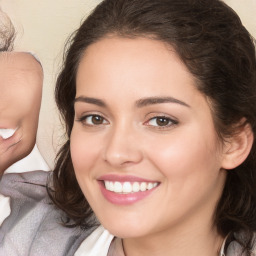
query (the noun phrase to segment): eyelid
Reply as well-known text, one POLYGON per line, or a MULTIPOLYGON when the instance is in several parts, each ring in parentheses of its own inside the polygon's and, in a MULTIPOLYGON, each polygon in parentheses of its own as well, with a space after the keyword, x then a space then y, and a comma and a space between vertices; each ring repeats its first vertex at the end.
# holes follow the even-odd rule
POLYGON ((162 114, 155 114, 151 113, 150 115, 153 117, 148 118, 146 122, 144 122, 144 125, 151 127, 149 128, 164 129, 168 129, 178 124, 179 123, 177 119, 169 116, 170 115, 162 114), (158 119, 156 118, 161 118, 169 120, 169 124, 167 125, 162 126, 158 125, 150 125, 149 122, 155 119, 158 119))
POLYGON ((77 118, 74 120, 81 123, 85 126, 93 127, 97 126, 101 126, 104 125, 109 124, 109 122, 102 114, 96 113, 84 113, 80 115, 81 116, 77 118), (97 116, 103 119, 103 123, 101 124, 89 124, 85 122, 86 119, 90 117, 94 117, 97 116))

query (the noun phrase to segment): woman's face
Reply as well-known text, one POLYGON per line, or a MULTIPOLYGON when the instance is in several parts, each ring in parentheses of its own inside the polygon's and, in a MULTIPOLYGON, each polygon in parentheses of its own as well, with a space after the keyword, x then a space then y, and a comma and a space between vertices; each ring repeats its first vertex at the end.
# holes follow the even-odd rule
POLYGON ((103 226, 116 236, 123 237, 136 237, 175 231, 180 229, 185 231, 188 226, 197 228, 201 225, 211 225, 215 206, 221 194, 225 180, 225 172, 221 170, 223 154, 222 149, 215 130, 210 109, 205 96, 196 89, 195 80, 172 48, 167 49, 166 45, 159 41, 147 39, 106 38, 92 45, 88 48, 79 65, 76 82, 77 90, 76 95, 74 124, 71 136, 71 154, 76 176, 83 193, 103 226))

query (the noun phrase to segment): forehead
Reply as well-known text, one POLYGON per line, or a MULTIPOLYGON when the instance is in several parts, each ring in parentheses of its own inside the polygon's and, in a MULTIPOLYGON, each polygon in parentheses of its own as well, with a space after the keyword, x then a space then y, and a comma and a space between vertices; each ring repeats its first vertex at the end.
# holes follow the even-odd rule
POLYGON ((107 98, 108 95, 124 99, 128 99, 128 95, 134 95, 138 97, 166 96, 166 94, 173 97, 182 98, 187 97, 189 102, 194 95, 198 91, 196 87, 196 80, 179 57, 173 48, 160 41, 146 38, 134 38, 136 39, 112 37, 103 39, 91 45, 87 48, 83 57, 79 65, 76 80, 77 97, 86 92, 86 96, 107 98))

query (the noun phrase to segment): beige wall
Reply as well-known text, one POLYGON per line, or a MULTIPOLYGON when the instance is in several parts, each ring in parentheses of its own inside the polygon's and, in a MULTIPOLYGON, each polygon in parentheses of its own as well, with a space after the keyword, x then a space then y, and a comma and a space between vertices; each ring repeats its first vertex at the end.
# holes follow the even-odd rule
MULTIPOLYGON (((35 53, 40 59, 44 68, 45 77, 42 103, 37 142, 39 149, 51 168, 53 165, 53 161, 55 153, 61 138, 62 132, 53 98, 54 85, 57 73, 60 67, 63 47, 65 40, 71 32, 79 26, 81 19, 87 15, 101 0, 45 0, 41 1, 37 0, 0 0, 0 7, 10 16, 14 23, 17 30, 18 34, 15 46, 16 50, 31 51, 35 53)), ((252 34, 256 37, 256 0, 225 0, 240 16, 244 24, 252 34)))

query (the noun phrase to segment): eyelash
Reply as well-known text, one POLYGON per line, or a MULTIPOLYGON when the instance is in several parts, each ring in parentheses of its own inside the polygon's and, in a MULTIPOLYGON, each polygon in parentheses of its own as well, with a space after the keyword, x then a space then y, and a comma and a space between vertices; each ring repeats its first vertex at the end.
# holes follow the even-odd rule
POLYGON ((84 116, 83 116, 77 119, 76 121, 80 122, 84 125, 89 126, 95 126, 104 125, 108 123, 108 122, 105 118, 100 115, 92 114, 84 116), (94 118, 100 118, 103 123, 98 124, 94 124, 92 120, 94 118), (86 120, 89 118, 91 118, 91 124, 86 123, 86 120))
MULTIPOLYGON (((170 128, 170 127, 178 124, 178 121, 166 116, 162 115, 163 116, 154 116, 144 123, 146 126, 155 127, 158 129, 166 129, 170 128), (161 125, 159 125, 158 121, 162 122, 162 121, 166 123, 167 121, 167 124, 161 125), (155 120, 154 125, 150 124, 151 120, 152 121, 155 120)), ((94 114, 89 114, 91 115, 86 115, 79 118, 75 121, 81 122, 83 125, 88 126, 97 126, 109 124, 109 123, 105 118, 100 115, 94 114), (99 118, 101 123, 95 124, 97 123, 93 123, 93 118, 99 118), (90 124, 85 121, 88 119, 91 118, 90 123, 90 124)))
POLYGON ((155 127, 158 129, 166 129, 170 128, 170 127, 178 124, 178 121, 171 118, 163 115, 164 116, 155 116, 151 118, 146 122, 145 121, 145 125, 155 127), (161 125, 157 124, 158 121, 160 121, 163 120, 165 122, 167 122, 167 124, 161 125), (149 123, 154 120, 156 125, 150 125, 149 123))

